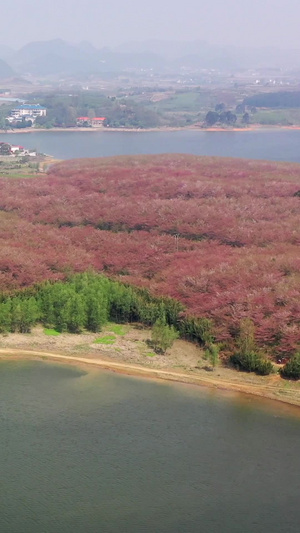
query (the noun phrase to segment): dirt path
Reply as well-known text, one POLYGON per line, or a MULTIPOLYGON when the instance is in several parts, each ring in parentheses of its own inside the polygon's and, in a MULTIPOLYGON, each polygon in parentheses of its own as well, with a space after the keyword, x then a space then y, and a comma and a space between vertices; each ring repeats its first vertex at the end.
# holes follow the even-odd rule
POLYGON ((236 382, 222 378, 221 379, 214 373, 198 376, 191 373, 184 373, 171 370, 167 370, 144 367, 139 365, 112 361, 99 358, 92 358, 68 355, 64 355, 50 352, 18 349, 2 349, 0 351, 0 356, 17 358, 44 359, 49 359, 68 362, 75 364, 81 363, 95 366, 127 375, 140 376, 198 385, 211 387, 216 389, 243 393, 262 397, 283 402, 297 406, 300 406, 300 389, 284 390, 278 388, 278 384, 269 384, 260 385, 252 383, 251 385, 240 382, 236 382))

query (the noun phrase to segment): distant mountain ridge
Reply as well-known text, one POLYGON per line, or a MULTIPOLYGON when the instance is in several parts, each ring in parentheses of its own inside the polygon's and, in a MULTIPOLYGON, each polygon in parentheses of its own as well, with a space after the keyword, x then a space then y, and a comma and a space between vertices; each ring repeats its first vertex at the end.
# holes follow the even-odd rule
MULTIPOLYGON (((141 53, 126 53, 116 52, 108 48, 98 50, 87 42, 82 42, 77 45, 70 44, 60 39, 49 41, 33 42, 29 43, 13 54, 10 58, 10 63, 16 72, 22 75, 26 74, 30 74, 38 76, 56 75, 99 74, 105 72, 117 72, 132 68, 163 68, 165 64, 165 60, 160 56, 151 52, 141 53)), ((1 56, 1 46, 0 48, 0 58, 1 56)))
POLYGON ((13 71, 20 75, 29 74, 37 76, 66 75, 85 75, 124 71, 132 69, 152 69, 156 71, 171 71, 176 72, 183 67, 195 69, 211 69, 230 70, 248 68, 300 68, 300 50, 283 50, 267 47, 258 49, 233 46, 222 47, 209 44, 200 40, 187 42, 173 41, 150 40, 142 42, 134 41, 128 42, 114 48, 106 48, 98 49, 88 42, 84 41, 78 44, 70 44, 60 38, 48 41, 30 42, 16 52, 0 44, 0 56, 2 60, 0 71, 12 76, 13 71))

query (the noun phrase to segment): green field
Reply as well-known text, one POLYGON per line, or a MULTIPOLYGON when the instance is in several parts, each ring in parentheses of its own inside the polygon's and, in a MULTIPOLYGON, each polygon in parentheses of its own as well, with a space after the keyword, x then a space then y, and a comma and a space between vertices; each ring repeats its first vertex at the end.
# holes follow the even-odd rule
POLYGON ((45 334, 51 336, 59 336, 61 333, 58 331, 54 329, 50 328, 45 328, 44 331, 45 334))
POLYGON ((116 339, 114 335, 105 335, 105 336, 97 338, 94 342, 95 344, 99 344, 110 345, 115 343, 116 339))
POLYGON ((34 158, 30 158, 30 162, 23 157, 15 157, 0 156, 0 177, 21 178, 31 178, 37 175, 40 171, 40 161, 38 161, 34 158))
POLYGON ((264 125, 300 125, 300 109, 293 109, 263 109, 259 110, 252 116, 251 121, 257 123, 264 125))
POLYGON ((129 328, 125 328, 127 327, 119 324, 113 323, 109 322, 111 323, 106 324, 105 329, 107 331, 113 333, 117 335, 124 336, 129 328))
POLYGON ((209 109, 213 105, 214 107, 213 97, 212 93, 196 91, 190 91, 182 92, 180 91, 166 99, 156 102, 152 105, 157 111, 164 112, 191 112, 195 113, 199 112, 204 109, 209 109))

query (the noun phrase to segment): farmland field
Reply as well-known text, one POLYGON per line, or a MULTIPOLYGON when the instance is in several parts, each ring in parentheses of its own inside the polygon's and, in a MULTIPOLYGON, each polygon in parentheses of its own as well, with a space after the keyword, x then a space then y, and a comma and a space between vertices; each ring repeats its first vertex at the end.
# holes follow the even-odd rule
POLYGON ((27 286, 45 279, 61 279, 70 273, 84 271, 91 268, 126 282, 148 288, 153 293, 171 296, 185 304, 187 314, 212 319, 218 342, 228 343, 236 336, 242 319, 251 318, 255 324, 257 341, 272 357, 286 357, 298 350, 300 341, 300 303, 299 299, 300 265, 299 249, 300 237, 300 166, 295 164, 177 155, 159 155, 77 160, 61 163, 51 168, 48 176, 24 180, 0 179, 0 287, 1 291, 27 286))

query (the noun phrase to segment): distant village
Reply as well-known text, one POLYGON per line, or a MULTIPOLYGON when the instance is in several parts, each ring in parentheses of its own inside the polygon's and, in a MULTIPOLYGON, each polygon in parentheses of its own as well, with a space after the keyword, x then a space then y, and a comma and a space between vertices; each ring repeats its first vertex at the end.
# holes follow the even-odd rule
MULTIPOLYGON (((24 103, 17 106, 11 110, 9 116, 6 117, 6 122, 12 127, 16 127, 20 124, 25 122, 27 127, 33 127, 38 117, 47 117, 47 109, 39 104, 24 104, 24 103)), ((76 122, 77 127, 81 127, 102 128, 104 125, 106 117, 96 117, 92 118, 84 116, 86 117, 77 117, 76 122)))
POLYGON ((106 119, 106 117, 97 117, 93 118, 85 117, 79 117, 76 119, 76 123, 78 127, 87 127, 100 128, 104 126, 104 123, 106 119))
POLYGON ((28 126, 32 126, 35 122, 37 117, 47 116, 47 112, 46 108, 38 104, 21 104, 12 109, 9 116, 5 119, 11 126, 19 124, 17 123, 27 122, 28 126))
POLYGON ((15 145, 5 142, 0 142, 0 157, 22 157, 24 156, 35 157, 38 155, 36 150, 32 150, 24 148, 23 146, 15 145))

